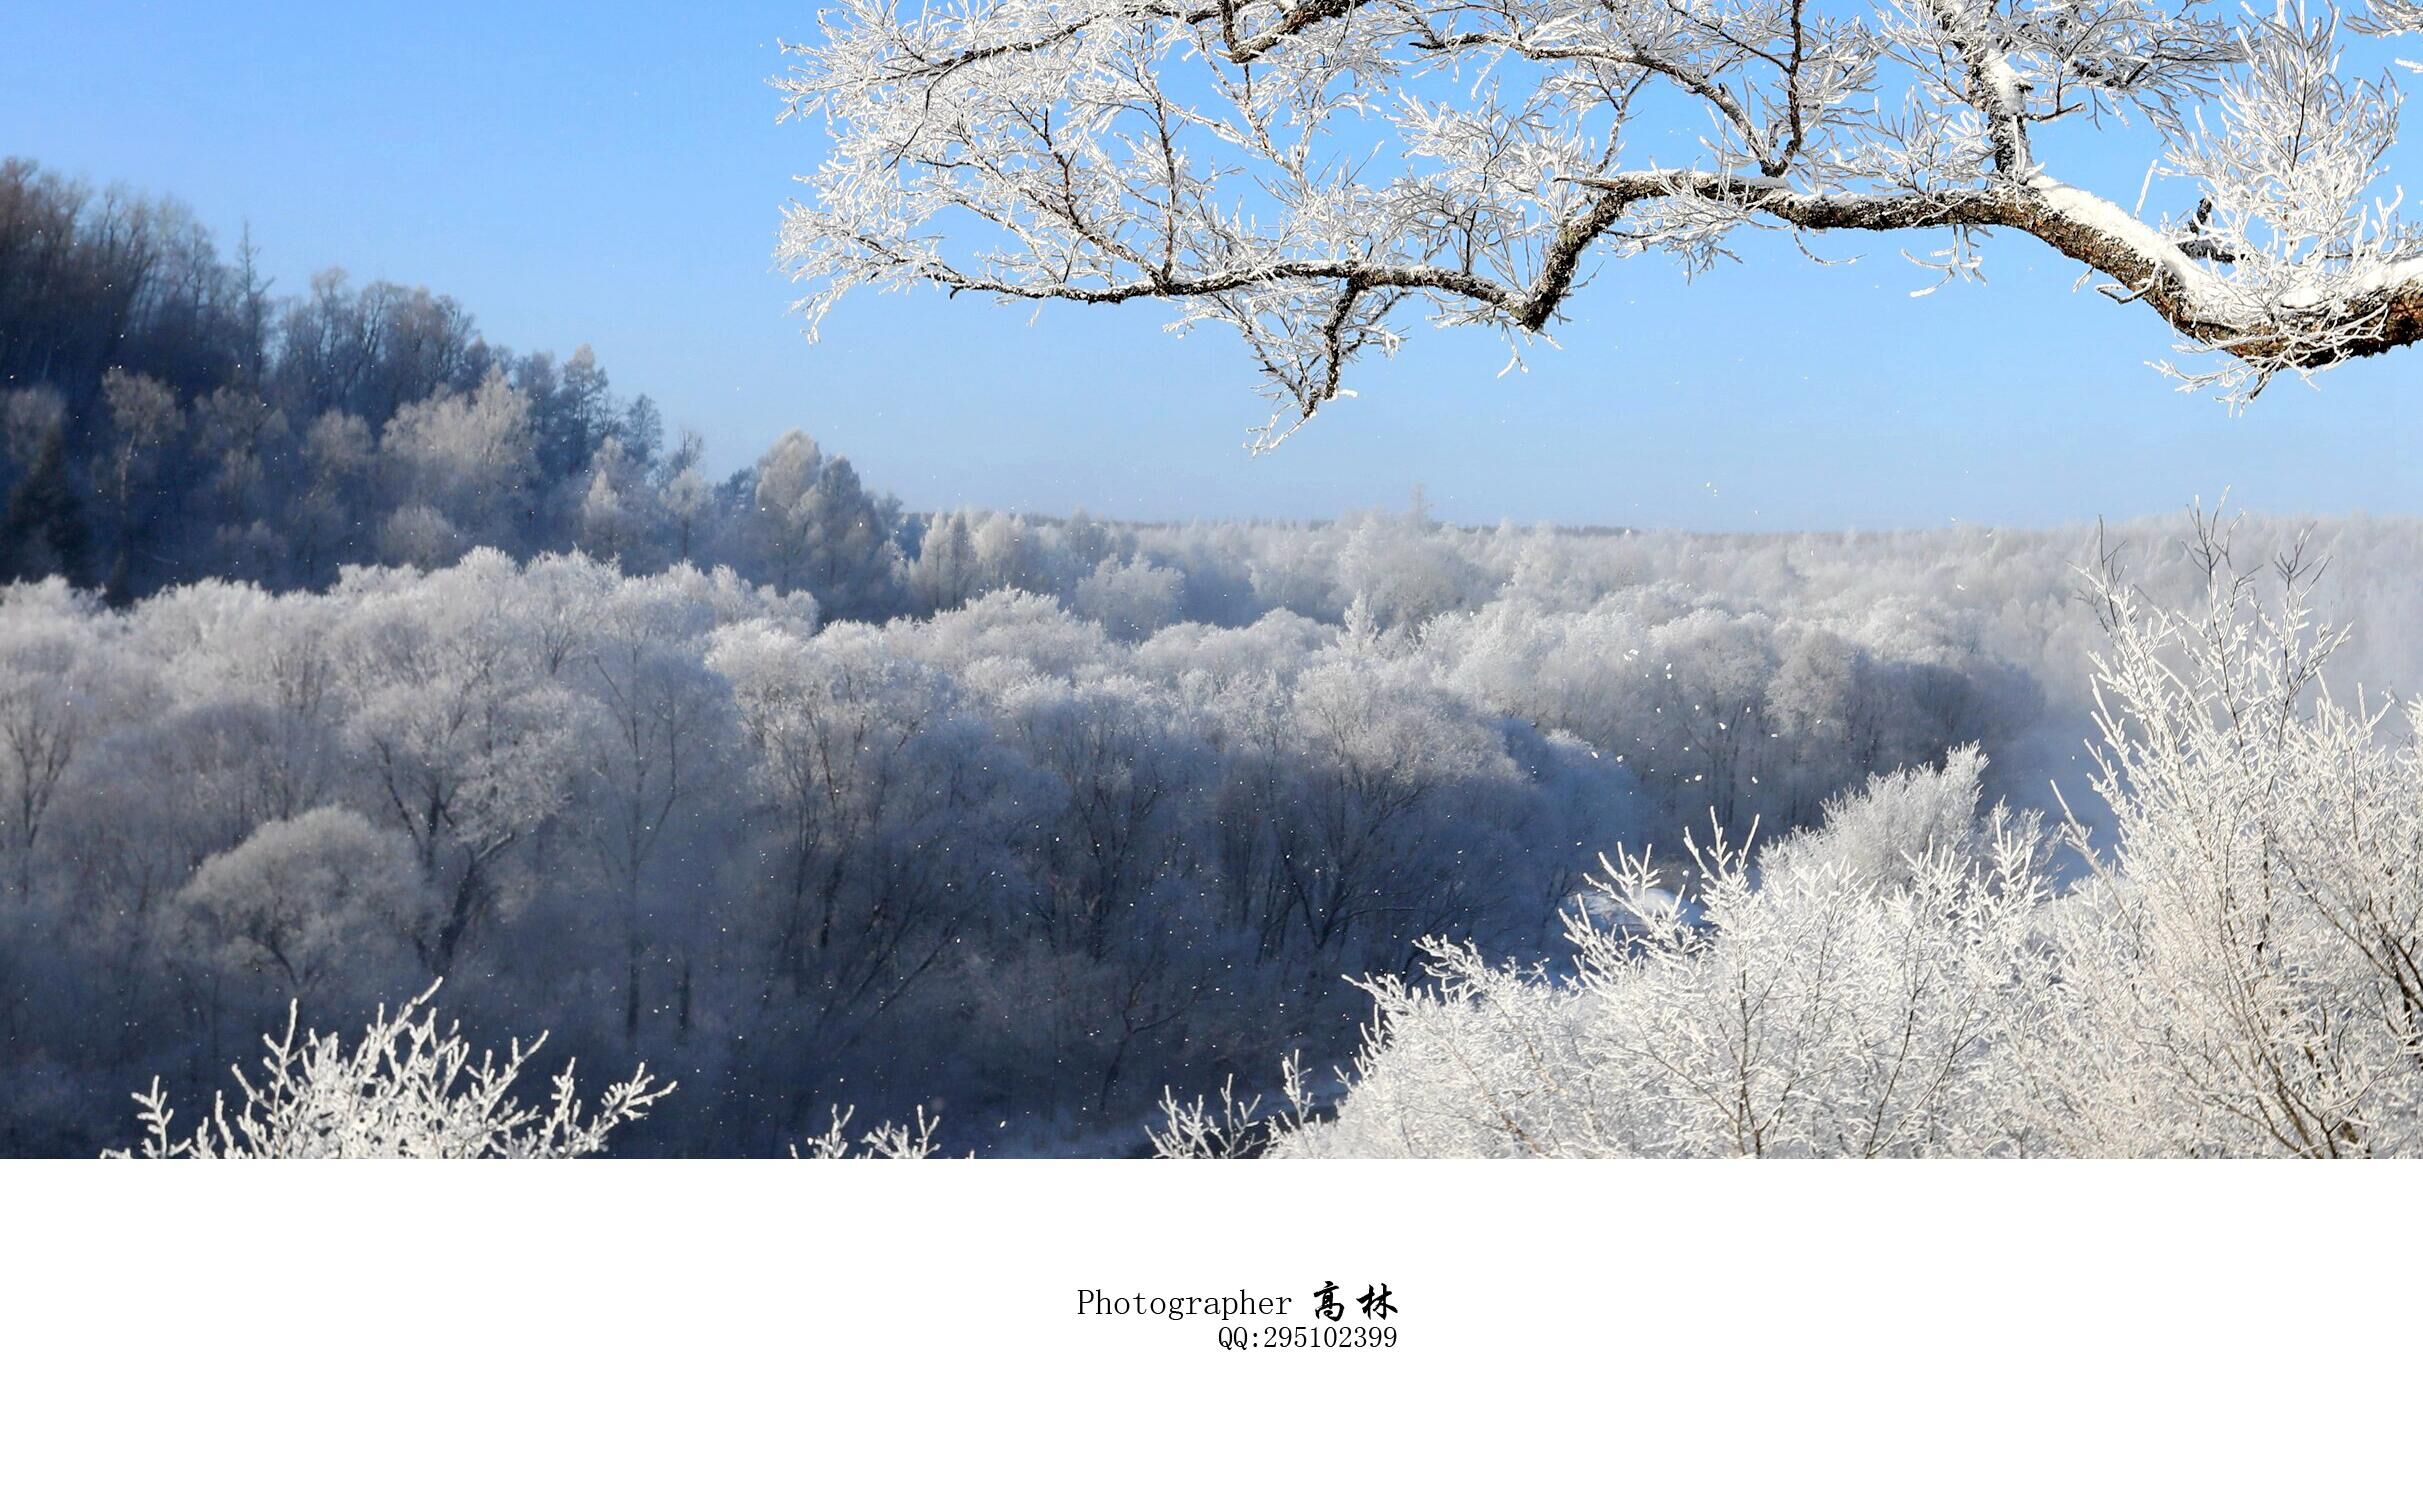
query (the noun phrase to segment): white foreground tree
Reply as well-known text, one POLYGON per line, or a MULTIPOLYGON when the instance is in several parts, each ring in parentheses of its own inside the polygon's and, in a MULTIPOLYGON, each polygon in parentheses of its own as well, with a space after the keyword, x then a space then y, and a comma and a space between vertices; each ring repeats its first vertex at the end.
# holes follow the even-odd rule
MULTIPOLYGON (((1752 226, 1784 229, 1805 240, 1863 231, 1932 233, 1931 274, 1973 278, 1988 232, 2028 235, 2076 263, 2103 294, 2158 314, 2197 361, 2179 380, 2245 398, 2282 372, 2311 372, 2423 340, 2423 247, 2378 183, 2397 134, 2399 95, 2389 78, 2357 73, 2337 13, 2288 3, 2237 12, 2199 0, 1363 0, 842 0, 779 83, 793 116, 822 116, 833 141, 780 234, 811 328, 852 288, 929 286, 1014 300, 1168 303, 1177 328, 1215 322, 1243 334, 1281 411, 1260 442, 1271 443, 1333 396, 1356 355, 1394 350, 1416 318, 1501 331, 1515 350, 1556 323, 1596 257, 1662 250, 1703 271, 1752 226), (2113 123, 2143 124, 2160 155, 2100 188, 2063 176, 2063 141, 2113 123)), ((2351 29, 2384 37, 2423 29, 2415 0, 2371 0, 2351 29)))
POLYGON ((141 1146, 121 1157, 229 1159, 420 1158, 573 1158, 601 1153, 611 1131, 640 1119, 676 1085, 654 1081, 644 1064, 630 1078, 606 1088, 593 1112, 578 1099, 570 1061, 553 1080, 544 1106, 525 1106, 511 1095, 519 1074, 546 1041, 543 1034, 526 1048, 516 1039, 502 1060, 484 1051, 475 1062, 455 1023, 442 1029, 428 1007, 434 986, 391 1013, 382 1007, 357 1044, 348 1049, 337 1035, 308 1031, 298 1044, 292 1010, 284 1037, 265 1037, 259 1081, 234 1068, 245 1104, 231 1116, 223 1094, 189 1134, 179 1137, 159 1080, 135 1096, 146 1135, 141 1146))
POLYGON ((853 1138, 848 1131, 856 1109, 835 1107, 829 1109, 829 1126, 824 1132, 789 1147, 792 1158, 814 1160, 858 1159, 879 1160, 933 1160, 939 1121, 918 1106, 913 1123, 886 1122, 853 1138))
POLYGON ((2190 553, 2206 579, 2201 603, 2162 609, 2105 572, 2091 591, 2110 637, 2097 661, 2093 788, 2111 814, 2099 833, 2072 819, 2064 835, 2085 876, 2058 890, 2032 818, 1979 809, 1979 757, 1956 750, 1940 770, 1881 777, 1829 807, 1823 827, 1768 848, 1756 866, 1723 842, 1695 848, 1686 906, 1647 858, 1619 858, 1570 925, 1575 964, 1563 975, 1494 962, 1466 943, 1427 942, 1428 977, 1368 980, 1379 1018, 1332 1114, 1309 1116, 1294 1065, 1283 1067, 1289 1109, 1167 1100, 1155 1148, 1167 1156, 1982 1155, 2412 1157, 2423 1150, 2423 707, 2331 694, 2322 671, 2345 634, 2318 627, 2309 606, 2316 571, 2294 550, 2265 573, 2235 567, 2227 534, 2201 519, 2190 553))

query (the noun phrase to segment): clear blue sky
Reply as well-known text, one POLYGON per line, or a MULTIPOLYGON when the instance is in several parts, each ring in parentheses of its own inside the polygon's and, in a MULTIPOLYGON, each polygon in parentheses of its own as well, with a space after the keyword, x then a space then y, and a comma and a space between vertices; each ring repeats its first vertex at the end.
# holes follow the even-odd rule
POLYGON ((2054 522, 2169 511, 2200 495, 2269 510, 2408 512, 2423 504, 2422 352, 2331 372, 2318 394, 2288 383, 2239 418, 2144 369, 2169 346, 2153 318, 2070 290, 2075 272, 2009 238, 1988 246, 1990 285, 1911 299, 1920 275, 1883 244, 1826 247, 1862 256, 1851 268, 1815 267, 1779 238, 1745 240, 1749 260, 1688 287, 1663 260, 1608 266, 1528 373, 1497 378, 1503 350, 1486 336, 1422 332, 1399 358, 1354 372, 1361 399, 1336 405, 1274 455, 1249 459, 1241 440, 1266 411, 1233 336, 1166 337, 1157 311, 1012 310, 921 294, 845 302, 816 347, 805 342, 771 252, 779 208, 823 148, 819 126, 776 124, 777 39, 813 36, 813 4, 173 4, 0 0, 0 153, 185 199, 230 245, 248 221, 283 292, 328 265, 453 293, 493 338, 520 349, 594 346, 621 393, 650 392, 674 422, 705 433, 718 466, 738 465, 796 425, 919 508, 976 505, 1145 517, 1320 516, 1427 492, 1441 517, 1726 528, 2054 522))

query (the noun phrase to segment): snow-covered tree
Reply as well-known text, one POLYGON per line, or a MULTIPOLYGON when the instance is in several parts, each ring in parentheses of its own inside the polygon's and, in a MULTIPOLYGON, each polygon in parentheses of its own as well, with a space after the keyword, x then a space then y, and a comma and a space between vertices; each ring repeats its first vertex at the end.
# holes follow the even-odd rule
POLYGON ((2346 634, 2317 625, 2310 606, 2312 558, 2284 555, 2273 588, 2235 564, 2227 535, 2206 525, 2194 553, 2208 576, 2202 601, 2188 611, 2159 610, 2134 591, 2107 583, 2102 600, 2113 642, 2101 659, 2095 789, 2112 812, 2109 852, 2076 832, 2074 842, 2091 875, 2052 916, 2063 968, 2058 1003, 2027 1052, 2029 1128, 2051 1149, 2098 1154, 2283 1154, 2326 1158, 2423 1153, 2423 743, 2423 704, 2336 696, 2322 675, 2346 634))
POLYGON ((643 965, 650 951, 649 876, 697 805, 727 777, 721 765, 734 738, 729 684, 703 663, 720 604, 730 609, 738 592, 729 575, 717 580, 686 566, 650 578, 615 577, 603 588, 593 624, 572 659, 576 682, 596 707, 576 757, 577 793, 572 817, 601 879, 614 896, 622 935, 625 1037, 637 1034, 643 1005, 643 965))
POLYGON ((350 707, 346 734, 365 752, 371 803, 408 839, 435 903, 418 941, 426 968, 441 977, 452 968, 459 950, 500 902, 499 870, 509 854, 557 814, 568 797, 577 733, 577 701, 542 667, 546 637, 520 615, 533 605, 505 556, 483 549, 451 571, 354 580, 359 594, 345 622, 340 662, 350 707))
POLYGON ((956 609, 984 590, 968 514, 953 512, 931 520, 920 538, 918 552, 907 570, 907 582, 915 606, 929 613, 956 609))
POLYGON ((34 853, 67 771, 91 737, 109 665, 91 630, 96 603, 54 578, 42 583, 0 587, 0 861, 7 865, 0 877, 23 893, 31 888, 35 873, 34 853))
MULTIPOLYGON (((1415 319, 1501 331, 1515 350, 1556 323, 1597 258, 1662 250, 1703 272, 1756 226, 1806 241, 1899 231, 1921 246, 1927 275, 1973 278, 1986 234, 2025 235, 2082 267, 2084 282, 2161 318, 2202 362, 2181 380, 2246 396, 2280 373, 2314 371, 2423 340, 2423 249, 2378 181, 2398 127, 2396 86, 2357 73, 2337 14, 2287 5, 2231 11, 2192 0, 1499 0, 1449 5, 1423 0, 977 0, 951 6, 844 0, 780 82, 793 115, 822 117, 833 143, 780 234, 812 327, 851 288, 924 285, 1015 300, 1168 303, 1176 326, 1227 324, 1244 337, 1286 425, 1337 396, 1356 356, 1394 351, 1415 319), (2150 167, 2069 171, 2078 132, 2141 123, 2162 152, 2150 167)), ((2392 35, 2423 26, 2412 0, 2373 0, 2353 29, 2392 35)))
POLYGON ((581 550, 595 558, 627 561, 636 569, 644 546, 659 529, 659 502, 645 475, 643 465, 619 437, 608 436, 595 449, 577 515, 577 531, 581 550))
POLYGON ((667 547, 671 558, 677 561, 697 561, 713 518, 713 490, 698 462, 704 443, 693 434, 685 434, 683 444, 669 457, 659 502, 667 531, 667 547))
POLYGON ((759 462, 747 532, 756 578, 781 590, 809 590, 830 615, 882 619, 896 606, 904 563, 895 536, 897 507, 868 493, 853 467, 844 457, 825 457, 812 439, 795 429, 783 435, 759 462))
POLYGON ((791 1148, 794 1159, 825 1160, 838 1159, 915 1160, 932 1159, 939 1121, 929 1117, 923 1106, 916 1109, 913 1124, 887 1122, 853 1137, 848 1131, 855 1109, 834 1108, 829 1111, 828 1129, 791 1148))
POLYGON ((799 1005, 798 1028, 810 1036, 847 1038, 890 1010, 953 944, 952 927, 965 915, 966 890, 944 858, 983 782, 983 770, 970 753, 951 681, 924 663, 891 653, 877 631, 862 624, 837 624, 810 640, 762 621, 719 629, 706 662, 729 682, 751 753, 755 783, 765 804, 763 885, 772 925, 769 991, 779 984, 799 1005))
POLYGON ((1073 604, 1080 614, 1102 624, 1113 636, 1129 641, 1145 639, 1178 619, 1185 585, 1184 573, 1139 559, 1123 563, 1105 558, 1075 589, 1073 604))
POLYGON ((571 1062, 552 1080, 545 1106, 525 1106, 511 1095, 516 1079, 546 1041, 543 1034, 526 1048, 515 1040, 502 1060, 485 1051, 475 1060, 456 1023, 441 1030, 429 1004, 436 985, 391 1012, 383 1006, 351 1049, 336 1035, 307 1031, 298 1044, 295 1010, 282 1037, 265 1037, 258 1082, 234 1068, 245 1102, 231 1117, 224 1097, 180 1139, 160 1082, 135 1097, 146 1136, 138 1148, 119 1157, 224 1159, 437 1158, 565 1159, 599 1154, 614 1131, 641 1118, 677 1085, 656 1082, 645 1066, 604 1091, 593 1112, 578 1099, 571 1062))
POLYGON ((2414 1155, 2423 1139, 2423 777, 2423 706, 2334 697, 2321 672, 2345 636, 2314 626, 2311 565, 2292 550, 2272 587, 2235 566, 2227 535, 2203 524, 2190 554, 2205 576, 2199 602, 2165 609, 2107 573, 2097 585, 2110 645, 2097 661, 2098 735, 2092 786, 2110 813, 2104 833, 2072 818, 2064 835, 2086 877, 2059 890, 2034 818, 1981 808, 1981 760, 1957 749, 1940 769, 1879 778, 1829 807, 1825 826, 1772 847, 1759 864, 1721 837, 1694 847, 1680 886, 1642 855, 1614 860, 1592 903, 1571 914, 1574 965, 1562 972, 1493 962, 1468 942, 1427 942, 1428 977, 1368 979, 1379 1017, 1334 1114, 1263 1120, 1254 1105, 1172 1106, 1166 1153, 1219 1154, 1232 1143, 1279 1155, 2414 1155))
POLYGON ((475 392, 445 392, 399 410, 382 435, 380 449, 390 472, 397 510, 388 527, 388 558, 425 567, 451 562, 468 543, 508 543, 517 524, 520 504, 537 468, 530 397, 493 371, 475 392))
POLYGON ((1346 522, 1334 569, 1341 593, 1360 603, 1381 628, 1416 627, 1443 613, 1478 603, 1486 592, 1474 559, 1428 516, 1420 502, 1401 516, 1373 510, 1346 522))
POLYGON ((162 523, 160 473, 186 422, 174 389, 158 380, 115 367, 104 376, 103 387, 111 435, 103 469, 101 491, 107 503, 112 554, 105 575, 107 592, 115 602, 129 599, 136 555, 147 549, 162 523))
POLYGON ((274 969, 282 988, 297 997, 316 994, 319 984, 369 953, 398 944, 415 931, 426 899, 410 843, 394 831, 377 829, 357 811, 321 806, 290 819, 265 822, 234 848, 205 860, 178 897, 235 967, 252 970, 274 969))
MULTIPOLYGON (((1691 847, 1691 905, 1674 903, 1674 878, 1640 854, 1613 861, 1598 888, 1603 904, 1575 909, 1569 924, 1577 965, 1568 979, 1491 963, 1469 944, 1429 943, 1429 980, 1372 979, 1384 1031, 1335 1119, 1302 1128, 1303 1149, 1390 1155, 1884 1155, 1998 1150, 1971 1107, 1994 1064, 1987 1043, 2046 983, 2033 943, 2042 894, 2034 824, 2005 817, 1989 821, 1973 859, 1956 846, 1917 849, 1885 880, 1831 855, 1759 877, 1744 850, 1718 838, 1691 847)), ((1936 777, 1956 788, 1974 768, 1936 777)))

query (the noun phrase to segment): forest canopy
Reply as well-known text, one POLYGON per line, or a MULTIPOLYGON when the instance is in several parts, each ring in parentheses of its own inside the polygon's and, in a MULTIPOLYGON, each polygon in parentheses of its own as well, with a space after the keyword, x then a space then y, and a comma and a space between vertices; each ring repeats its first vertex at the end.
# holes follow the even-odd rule
MULTIPOLYGON (((1408 977, 1449 943, 1460 968, 1587 969, 1602 855, 1702 837, 1804 869, 1827 823, 1950 840, 1978 803, 2073 811, 2087 837, 2043 872, 2068 882, 2118 820, 2082 751, 2097 714, 2085 668, 2104 635, 2077 571, 2127 557, 2157 596, 2197 585, 2168 522, 2112 531, 1724 535, 1446 525, 1415 503, 1312 524, 1146 523, 903 506, 799 430, 715 482, 645 398, 618 398, 586 346, 565 361, 495 349, 445 296, 324 274, 304 296, 269 298, 246 246, 229 262, 174 204, 90 190, 13 160, 0 173, 0 1025, 0 1148, 81 1154, 125 1141, 127 1093, 204 1104, 256 1039, 359 1040, 377 1005, 429 997, 477 1041, 549 1039, 586 1062, 652 1064, 682 1090, 615 1137, 635 1151, 878 1153, 1141 1153, 1160 1095, 1281 1081, 1277 1062, 1346 1063, 1363 1045, 1375 978, 1408 977)), ((2309 599, 2340 621, 2394 623, 2414 616, 2418 526, 2357 519, 2310 540, 2341 563, 2309 599)), ((2339 649, 2339 670, 2372 686, 2423 684, 2409 639, 2378 631, 2339 649)), ((1722 885, 1683 876, 1660 902, 1698 927, 1722 885)), ((2292 553, 2295 525, 2250 522, 2246 550, 2292 553)))

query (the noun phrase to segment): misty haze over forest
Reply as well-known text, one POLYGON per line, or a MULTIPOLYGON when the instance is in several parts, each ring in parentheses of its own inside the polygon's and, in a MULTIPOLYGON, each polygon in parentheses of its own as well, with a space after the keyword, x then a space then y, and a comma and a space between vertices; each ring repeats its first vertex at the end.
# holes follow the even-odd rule
MULTIPOLYGON (((435 1006, 482 1043, 534 1037, 609 1071, 643 1060, 681 1086, 618 1143, 642 1153, 766 1154, 813 1139, 840 1105, 883 1120, 939 1114, 941 1148, 985 1153, 1138 1154, 1163 1097, 1272 1086, 1291 1052, 1323 1077, 1362 1045, 1375 996, 1353 981, 1435 965, 1426 937, 1564 977, 1589 960, 1571 919, 1622 913, 1589 884, 1601 854, 1801 832, 1893 770, 1939 770, 1948 800, 2105 817, 2090 779, 2091 657, 2107 637, 2081 568, 2119 562, 2157 600, 2193 601, 2203 584, 2184 513, 2086 530, 1731 535, 1442 525, 1413 501, 1320 524, 1187 524, 918 510, 795 430, 749 466, 716 478, 646 397, 617 394, 588 346, 563 359, 490 347, 469 310, 424 289, 327 277, 279 298, 172 202, 92 189, 12 159, 0 174, 0 720, 0 1144, 14 1154, 88 1153, 129 1139, 128 1091, 159 1077, 175 1100, 204 1104, 297 1000, 304 1024, 339 1032, 444 978, 435 1006)), ((2322 617, 2358 626, 2333 682, 2410 687, 2423 524, 2354 518, 2320 525, 2304 548, 2335 562, 2306 597, 2322 617)), ((2235 543, 2250 560, 2294 553, 2301 526, 2251 518, 2235 543)))

